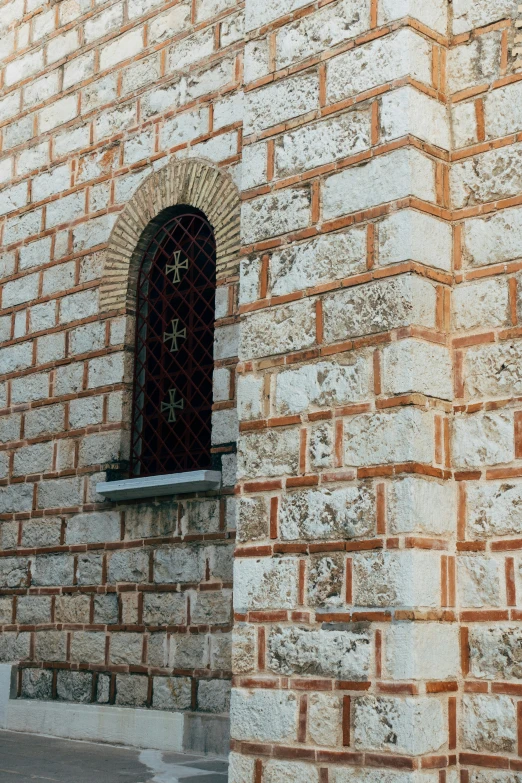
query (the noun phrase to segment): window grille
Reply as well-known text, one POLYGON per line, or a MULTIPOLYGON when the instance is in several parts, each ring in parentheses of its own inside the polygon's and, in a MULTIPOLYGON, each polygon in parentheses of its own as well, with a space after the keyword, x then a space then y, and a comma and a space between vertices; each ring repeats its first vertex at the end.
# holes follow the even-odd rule
POLYGON ((201 212, 184 206, 156 228, 143 254, 138 276, 132 433, 131 438, 131 476, 148 476, 210 468, 213 355, 216 275, 216 245, 212 227, 201 212))

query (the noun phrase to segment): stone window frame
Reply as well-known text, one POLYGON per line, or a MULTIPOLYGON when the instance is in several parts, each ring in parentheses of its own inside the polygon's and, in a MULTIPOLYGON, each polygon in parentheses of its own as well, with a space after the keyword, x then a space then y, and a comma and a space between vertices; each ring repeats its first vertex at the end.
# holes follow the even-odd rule
MULTIPOLYGON (((100 314, 121 313, 134 316, 136 311, 137 281, 142 255, 143 243, 151 226, 161 213, 175 206, 184 205, 197 208, 204 213, 213 228, 216 242, 216 278, 218 282, 236 274, 239 266, 241 202, 239 192, 230 175, 211 162, 203 159, 194 158, 187 160, 174 160, 147 177, 121 212, 113 228, 107 247, 100 291, 100 314)), ((97 485, 97 491, 108 499, 115 500, 206 490, 220 486, 220 472, 207 470, 169 476, 140 478, 103 482, 97 485)))

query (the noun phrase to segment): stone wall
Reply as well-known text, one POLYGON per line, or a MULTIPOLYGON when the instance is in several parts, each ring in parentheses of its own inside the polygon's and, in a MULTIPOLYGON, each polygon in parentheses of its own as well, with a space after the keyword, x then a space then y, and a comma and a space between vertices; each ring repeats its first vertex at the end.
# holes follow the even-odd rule
POLYGON ((18 663, 18 697, 225 714, 230 702, 235 459, 236 436, 234 368, 237 354, 236 316, 238 220, 237 172, 240 136, 240 61, 243 45, 237 4, 126 2, 14 2, 0 6, 1 100, 1 251, 0 383, 0 660, 18 663), (223 473, 223 492, 156 502, 108 503, 95 491, 107 468, 121 470, 128 455, 133 354, 136 263, 129 260, 144 226, 164 208, 176 202, 170 178, 179 197, 206 211, 216 227, 219 284, 216 298, 215 395, 213 450, 223 473))
POLYGON ((225 711, 233 668, 231 783, 487 783, 516 783, 521 768, 520 597, 521 357, 521 77, 517 51, 517 0, 245 0, 179 2, 62 0, 49 6, 29 0, 11 0, 0 7, 2 71, 0 189, 2 293, 0 369, 5 379, 0 427, 3 611, 0 657, 20 663, 20 695, 97 700, 173 709, 225 711), (215 449, 222 456, 226 490, 219 496, 113 507, 96 496, 92 487, 107 465, 125 458, 132 341, 132 270, 114 277, 111 251, 130 233, 113 228, 120 212, 134 232, 159 191, 175 201, 161 174, 195 157, 234 182, 242 196, 240 286, 232 252, 220 274, 216 312, 215 449), (236 534, 232 667, 229 662, 231 551, 236 534), (239 418, 237 478, 232 444, 237 436, 236 399, 239 418))

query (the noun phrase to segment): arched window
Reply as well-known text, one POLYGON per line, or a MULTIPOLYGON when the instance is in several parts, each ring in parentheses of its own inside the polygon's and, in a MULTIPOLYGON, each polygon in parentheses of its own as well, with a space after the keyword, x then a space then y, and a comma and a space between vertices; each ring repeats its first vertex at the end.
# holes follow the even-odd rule
POLYGON ((211 468, 211 423, 216 274, 216 244, 213 228, 200 210, 186 206, 178 206, 164 211, 149 226, 144 233, 145 247, 138 272, 133 413, 131 440, 131 476, 149 476, 211 468))

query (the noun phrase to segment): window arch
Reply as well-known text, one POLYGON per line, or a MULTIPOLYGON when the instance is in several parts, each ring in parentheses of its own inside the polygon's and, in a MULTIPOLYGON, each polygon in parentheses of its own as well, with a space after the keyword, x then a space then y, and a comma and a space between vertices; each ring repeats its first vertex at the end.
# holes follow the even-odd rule
POLYGON ((211 433, 212 387, 216 277, 216 241, 213 228, 203 212, 194 207, 179 205, 165 210, 147 226, 137 282, 135 356, 131 442, 131 476, 148 476, 211 468, 211 433))

